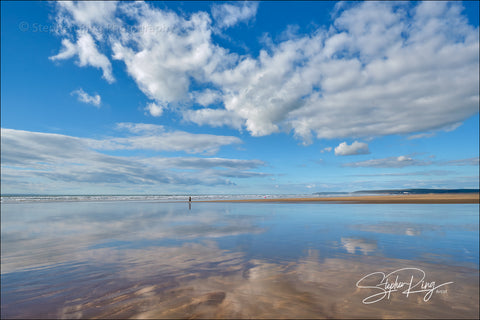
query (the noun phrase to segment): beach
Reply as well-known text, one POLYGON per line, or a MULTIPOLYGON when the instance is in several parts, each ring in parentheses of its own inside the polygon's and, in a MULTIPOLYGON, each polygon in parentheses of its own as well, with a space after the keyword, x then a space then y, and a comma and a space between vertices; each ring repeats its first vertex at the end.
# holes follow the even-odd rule
MULTIPOLYGON (((316 318, 478 318, 478 241, 478 204, 394 204, 299 200, 295 199, 255 202, 196 202, 137 200, 116 201, 86 197, 84 201, 44 200, 2 203, 2 258, 1 262, 2 318, 20 319, 41 318, 316 318), (404 286, 388 293, 382 274, 387 277, 389 285, 404 286), (414 282, 408 294, 406 285, 412 278, 414 282)), ((465 200, 460 194, 456 200, 465 200)))
POLYGON ((455 194, 416 194, 394 195, 376 195, 354 196, 335 197, 283 198, 276 198, 229 200, 209 200, 203 202, 281 202, 327 202, 342 203, 389 204, 459 204, 480 203, 480 195, 477 193, 455 194))

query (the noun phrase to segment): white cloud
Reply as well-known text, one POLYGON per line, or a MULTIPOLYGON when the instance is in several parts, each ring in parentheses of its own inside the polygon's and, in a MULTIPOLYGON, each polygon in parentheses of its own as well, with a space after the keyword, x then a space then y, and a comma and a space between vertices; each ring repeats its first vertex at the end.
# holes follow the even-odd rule
POLYGON ((184 132, 167 132, 160 126, 126 123, 118 126, 146 135, 123 138, 108 138, 104 140, 98 140, 55 134, 1 128, 2 190, 10 189, 20 185, 38 184, 50 187, 58 193, 64 185, 74 190, 86 185, 107 186, 120 186, 124 189, 134 185, 175 187, 175 185, 188 186, 200 185, 207 186, 236 184, 228 178, 264 177, 268 175, 261 172, 249 171, 265 165, 261 160, 250 160, 215 158, 185 157, 167 158, 163 157, 113 156, 102 153, 102 151, 116 149, 143 149, 177 151, 179 145, 184 147, 187 152, 197 152, 210 151, 222 145, 238 141, 226 139, 220 136, 218 141, 209 142, 216 136, 208 135, 198 137, 184 132), (148 139, 147 133, 154 135, 152 140, 148 139), (157 146, 163 140, 168 140, 163 145, 157 146), (184 141, 185 137, 190 141, 184 141))
POLYGON ((101 69, 103 73, 103 78, 108 82, 112 84, 115 80, 112 73, 112 67, 108 58, 103 54, 98 51, 97 46, 92 34, 98 42, 105 40, 104 35, 110 33, 119 27, 115 18, 115 13, 117 6, 117 1, 61 1, 55 3, 57 10, 57 14, 55 18, 57 25, 56 31, 59 35, 67 37, 62 40, 62 50, 56 55, 49 57, 51 61, 63 60, 78 56, 77 62, 80 67, 91 66, 101 69), (77 42, 72 42, 73 38, 77 38, 77 42), (72 29, 76 32, 71 33, 72 29))
POLYGON ((155 103, 149 103, 145 109, 146 110, 152 115, 152 116, 157 117, 161 116, 163 112, 163 108, 157 104, 155 103))
MULTIPOLYGON (((271 43, 267 48, 260 50, 258 56, 238 55, 214 43, 212 36, 215 26, 206 12, 198 12, 186 17, 156 8, 149 3, 118 3, 114 20, 122 25, 125 14, 135 27, 111 33, 104 45, 112 50, 114 59, 124 62, 128 73, 144 93, 158 105, 180 112, 184 119, 202 125, 218 126, 227 125, 240 130, 244 128, 254 136, 262 136, 283 131, 292 133, 307 144, 314 138, 366 138, 397 134, 408 134, 451 129, 478 112, 479 96, 479 33, 461 13, 461 3, 432 2, 415 4, 383 2, 362 2, 347 6, 338 6, 330 29, 320 28, 309 34, 271 43), (191 108, 192 102, 205 106, 216 102, 220 108, 199 110, 191 108), (191 93, 191 83, 209 88, 191 93), (145 31, 147 26, 153 31, 145 31)), ((84 45, 64 39, 62 51, 51 59, 67 59, 79 54, 80 64, 102 68, 107 79, 111 66, 107 58, 98 52, 91 36, 81 34, 84 45), (98 56, 95 61, 86 57, 98 56)), ((212 11, 218 10, 216 25, 229 26, 254 17, 255 3, 213 6, 212 11)))
MULTIPOLYGON (((319 138, 368 137, 424 131, 432 129, 443 129, 478 112, 478 31, 466 24, 465 19, 454 13, 442 14, 434 18, 437 33, 431 36, 436 40, 427 42, 418 40, 419 36, 426 32, 423 28, 409 28, 407 12, 389 4, 367 2, 343 12, 339 19, 338 28, 297 39, 282 42, 273 47, 270 54, 262 51, 257 59, 245 58, 236 67, 214 75, 214 80, 225 92, 224 103, 227 110, 236 112, 244 119, 247 130, 256 136, 292 129, 297 137, 309 142, 313 133, 319 138), (444 26, 459 21, 458 29, 450 30, 444 26), (354 23, 358 19, 362 20, 362 25, 357 27, 354 23)), ((414 15, 411 24, 417 21, 414 15)))
POLYGON ((168 151, 183 151, 189 153, 193 153, 214 154, 223 146, 242 143, 242 140, 233 136, 226 136, 207 134, 194 134, 187 132, 178 130, 168 131, 162 126, 149 124, 121 123, 117 124, 117 129, 125 129, 138 135, 123 137, 112 137, 108 139, 100 140, 88 140, 89 146, 95 149, 102 150, 141 150, 168 151))
POLYGON ((229 63, 234 57, 228 56, 226 50, 213 44, 211 40, 211 20, 208 14, 202 12, 194 13, 188 18, 180 17, 174 13, 152 8, 149 4, 137 2, 133 3, 121 3, 120 10, 135 21, 135 28, 131 28, 130 32, 123 32, 119 37, 113 37, 111 42, 113 53, 113 58, 124 62, 128 72, 136 82, 139 87, 148 97, 157 101, 160 105, 189 100, 190 83, 194 80, 199 83, 205 83, 209 77, 217 68, 229 63), (145 31, 146 26, 152 28, 152 32, 145 31))
POLYGON ((425 171, 408 172, 394 173, 386 173, 364 174, 359 174, 355 176, 359 176, 374 177, 385 176, 393 177, 397 176, 401 177, 412 176, 446 176, 450 174, 455 173, 454 171, 440 170, 427 170, 425 171))
POLYGON ((440 164, 443 164, 453 166, 479 166, 480 158, 478 157, 472 157, 474 158, 463 159, 447 161, 443 163, 440 164))
POLYGON ((78 50, 77 49, 76 45, 71 42, 71 41, 67 39, 63 39, 62 42, 63 49, 56 55, 48 58, 53 61, 58 60, 62 60, 71 58, 76 55, 78 50))
POLYGON ((193 110, 187 110, 183 112, 183 119, 200 125, 208 125, 214 127, 228 126, 240 130, 242 127, 243 120, 235 113, 224 109, 217 109, 203 108, 205 109, 193 110))
POLYGON ((96 94, 92 96, 87 93, 81 88, 77 90, 76 90, 71 93, 72 95, 76 95, 79 101, 89 104, 91 104, 97 107, 100 107, 101 103, 101 96, 98 94, 96 94))
POLYGON ((123 122, 121 123, 117 123, 116 125, 116 129, 121 130, 125 129, 126 130, 132 133, 145 133, 152 134, 161 133, 166 131, 165 127, 161 125, 150 124, 140 123, 135 123, 123 122))
POLYGON ((430 161, 417 160, 407 156, 401 156, 397 157, 391 157, 379 159, 373 159, 365 161, 347 163, 342 166, 353 167, 366 167, 387 168, 400 168, 408 166, 418 166, 429 165, 433 163, 430 161))
POLYGON ((407 139, 410 140, 416 139, 429 138, 435 136, 435 133, 420 133, 422 134, 417 134, 409 136, 407 139))
POLYGON ((214 158, 180 157, 176 157, 172 158, 157 158, 145 160, 150 163, 154 163, 164 168, 171 168, 194 169, 209 169, 219 167, 225 168, 247 170, 257 168, 266 164, 262 161, 258 160, 244 160, 236 159, 214 158))
POLYGON ((55 4, 58 10, 56 18, 57 23, 64 28, 59 28, 60 34, 65 34, 66 31, 73 26, 78 27, 85 31, 87 30, 93 32, 97 31, 99 36, 101 36, 101 31, 109 31, 103 29, 106 27, 111 26, 116 21, 114 16, 117 5, 117 1, 104 1, 100 2, 80 1, 75 2, 71 1, 63 1, 61 2, 56 2, 55 4), (94 28, 102 26, 103 28, 94 28))
POLYGON ((216 102, 221 101, 221 93, 210 89, 207 89, 201 92, 193 92, 191 95, 192 99, 199 104, 205 107, 206 107, 216 102))
MULTIPOLYGON (((118 1, 59 1, 54 3, 57 10, 55 18, 56 25, 55 32, 59 35, 72 40, 78 39, 83 35, 87 34, 94 37, 97 41, 101 42, 107 40, 111 33, 119 31, 123 26, 123 22, 115 17, 118 1)), ((110 68, 104 60, 104 68, 104 77, 108 82, 113 82, 113 76, 107 73, 110 68)), ((66 39, 61 42, 63 43, 66 39)))
POLYGON ((110 83, 114 82, 115 80, 112 74, 112 67, 110 62, 106 56, 99 52, 92 36, 88 33, 78 34, 78 39, 75 44, 67 39, 62 39, 62 50, 56 55, 49 58, 53 61, 69 59, 76 55, 78 56, 78 65, 82 67, 85 66, 92 66, 103 70, 103 78, 110 83))
POLYGON ((332 148, 333 147, 326 147, 320 151, 322 153, 327 152, 331 152, 332 148))
POLYGON ((217 24, 219 28, 228 28, 233 26, 241 22, 247 22, 255 17, 258 7, 258 2, 249 1, 237 2, 239 3, 230 4, 228 3, 220 5, 212 5, 212 15, 217 24))
POLYGON ((349 145, 345 142, 340 143, 334 150, 336 156, 343 156, 354 155, 369 154, 370 152, 368 146, 368 144, 356 141, 349 145))

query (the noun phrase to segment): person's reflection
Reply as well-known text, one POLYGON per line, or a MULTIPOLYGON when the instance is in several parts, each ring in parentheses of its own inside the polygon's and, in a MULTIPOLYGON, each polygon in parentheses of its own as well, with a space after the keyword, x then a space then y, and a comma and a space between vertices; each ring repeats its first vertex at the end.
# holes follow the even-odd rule
POLYGON ((189 197, 189 210, 191 210, 191 203, 192 199, 190 195, 189 197))

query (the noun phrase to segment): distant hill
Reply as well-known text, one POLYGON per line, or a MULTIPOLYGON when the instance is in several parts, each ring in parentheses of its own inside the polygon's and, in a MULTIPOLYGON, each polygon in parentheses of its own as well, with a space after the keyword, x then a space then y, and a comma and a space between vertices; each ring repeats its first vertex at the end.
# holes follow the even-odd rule
POLYGON ((479 193, 480 189, 389 189, 385 190, 368 190, 356 191, 352 193, 358 194, 362 194, 366 193, 371 194, 406 194, 404 193, 413 194, 431 194, 454 193, 479 193))

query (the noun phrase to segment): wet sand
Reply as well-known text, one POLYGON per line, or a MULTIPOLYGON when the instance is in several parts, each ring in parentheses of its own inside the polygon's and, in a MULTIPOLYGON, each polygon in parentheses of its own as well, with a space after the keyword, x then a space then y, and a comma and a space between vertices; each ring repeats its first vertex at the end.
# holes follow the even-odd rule
POLYGON ((293 198, 259 199, 229 200, 223 200, 201 201, 202 202, 291 202, 295 203, 306 202, 322 202, 345 203, 359 203, 372 204, 376 203, 383 204, 398 204, 402 203, 409 204, 465 204, 480 203, 480 194, 476 193, 472 194, 418 194, 396 195, 360 196, 332 197, 293 198))
POLYGON ((97 276, 108 280, 74 281, 63 289, 47 284, 28 288, 34 292, 25 293, 17 308, 7 302, 5 306, 10 310, 5 318, 59 318, 63 319, 86 318, 149 319, 315 319, 378 318, 429 319, 474 319, 479 317, 478 300, 478 270, 472 268, 434 264, 417 261, 367 256, 328 258, 321 261, 318 250, 308 250, 305 256, 297 260, 287 261, 272 261, 261 259, 245 260, 242 255, 221 250, 213 242, 173 248, 162 248, 113 252, 109 249, 100 249, 89 257, 94 261, 109 261, 121 267, 122 281, 107 274, 97 276), (412 291, 417 291, 428 285, 429 291, 405 293, 409 285, 401 284, 388 294, 379 271, 385 274, 394 273, 389 278, 389 284, 407 282, 413 277, 412 291), (135 260, 133 265, 121 265, 119 255, 128 261, 135 260), (425 274, 424 281, 421 274, 411 268, 421 269, 425 274), (362 302, 369 298, 378 301, 368 304, 362 302), (371 296, 380 293, 386 293, 380 296, 371 296))
POLYGON ((479 317, 478 205, 347 205, 331 203, 327 205, 267 204, 195 203, 190 210, 185 203, 131 202, 75 202, 2 204, 1 319, 215 319, 308 318, 331 319, 364 318, 427 319, 456 318, 475 319, 479 317))

